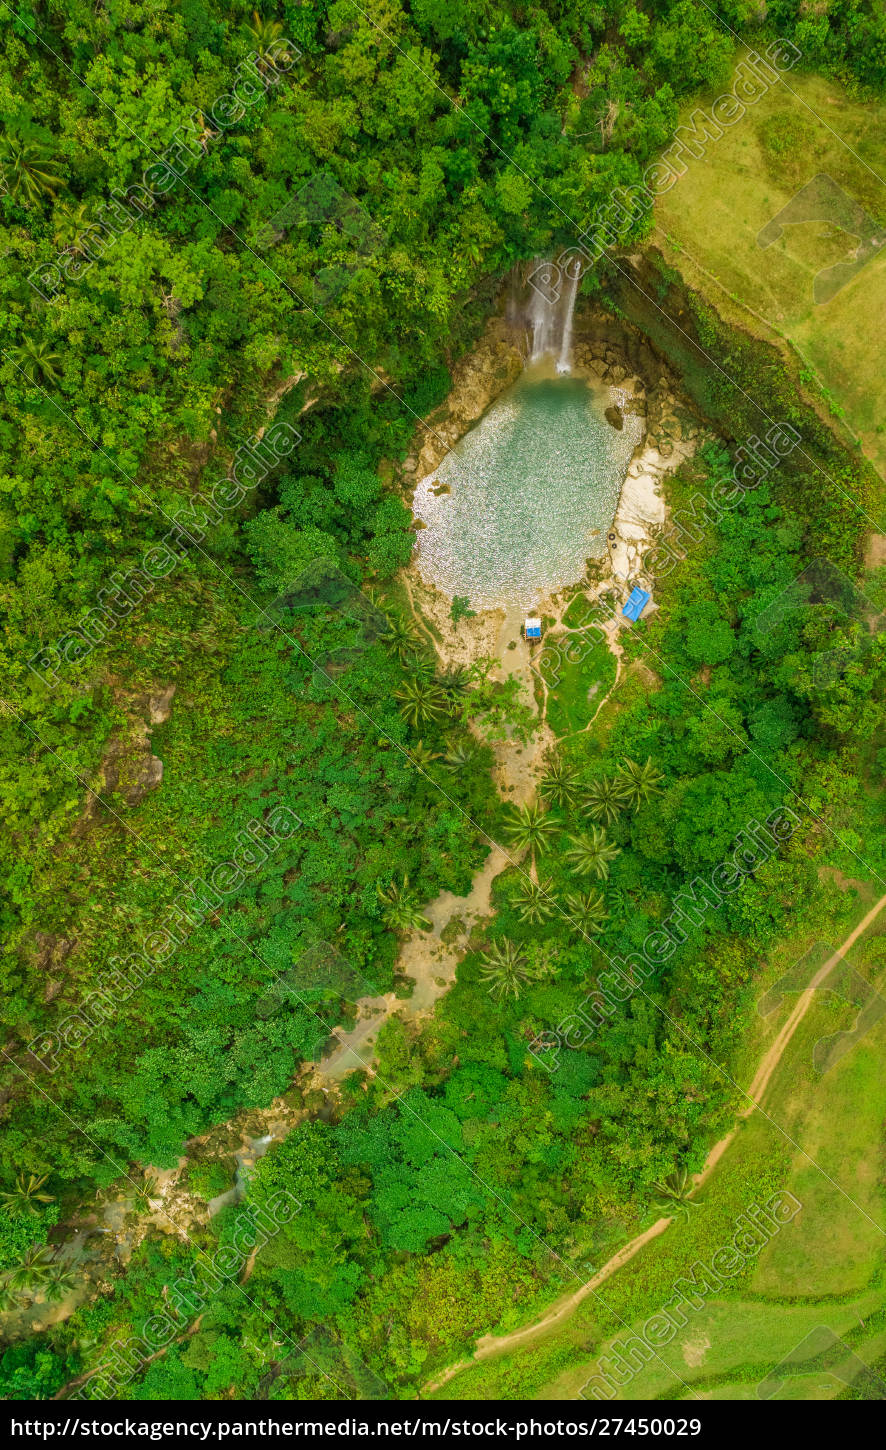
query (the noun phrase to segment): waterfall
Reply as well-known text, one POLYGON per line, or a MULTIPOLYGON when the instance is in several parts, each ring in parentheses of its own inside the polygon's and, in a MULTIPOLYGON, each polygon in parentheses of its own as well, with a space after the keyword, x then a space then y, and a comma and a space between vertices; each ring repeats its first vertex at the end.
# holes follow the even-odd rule
MULTIPOLYGON (((536 361, 554 350, 554 332, 556 320, 557 302, 547 289, 543 291, 541 286, 532 286, 528 315, 532 338, 531 349, 531 360, 536 361)), ((538 277, 541 269, 537 268, 533 276, 538 277)))
POLYGON ((546 356, 556 357, 558 373, 570 372, 573 316, 580 278, 579 270, 564 276, 552 262, 542 261, 535 264, 530 277, 530 293, 526 315, 531 334, 530 361, 537 361, 546 356))
POLYGON ((571 352, 574 310, 580 278, 579 270, 577 266, 569 278, 567 286, 564 291, 563 304, 563 318, 561 326, 561 338, 560 349, 557 364, 557 372, 562 373, 568 373, 571 369, 571 352))

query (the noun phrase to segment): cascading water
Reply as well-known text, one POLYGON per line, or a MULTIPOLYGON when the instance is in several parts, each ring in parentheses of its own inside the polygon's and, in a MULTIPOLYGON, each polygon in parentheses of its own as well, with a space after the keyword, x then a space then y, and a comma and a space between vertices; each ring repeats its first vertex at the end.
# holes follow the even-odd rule
POLYGON ((555 357, 558 373, 571 372, 571 351, 574 310, 580 278, 579 270, 564 274, 551 262, 542 262, 535 265, 529 281, 530 293, 526 315, 531 334, 530 360, 536 362, 548 356, 555 357))
POLYGON ((538 287, 532 286, 528 309, 528 320, 531 331, 531 361, 538 361, 554 350, 554 334, 556 319, 556 301, 538 287))
POLYGON ((563 299, 563 320, 561 326, 561 340, 557 366, 558 373, 568 373, 571 369, 571 353, 574 311, 580 277, 577 267, 573 275, 569 277, 563 299))

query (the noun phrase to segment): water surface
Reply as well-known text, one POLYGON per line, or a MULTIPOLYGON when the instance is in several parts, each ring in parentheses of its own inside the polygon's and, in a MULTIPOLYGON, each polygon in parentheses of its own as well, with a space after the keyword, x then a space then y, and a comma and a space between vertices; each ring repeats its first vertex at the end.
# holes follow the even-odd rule
POLYGON ((643 433, 641 419, 626 415, 621 432, 606 422, 603 411, 619 390, 592 386, 580 376, 543 377, 529 371, 491 406, 479 423, 459 441, 434 472, 418 483, 412 508, 426 527, 418 532, 418 565, 423 575, 444 594, 467 596, 474 609, 533 605, 541 596, 584 577, 587 558, 602 554, 630 458, 643 433), (433 492, 448 485, 450 492, 433 492))

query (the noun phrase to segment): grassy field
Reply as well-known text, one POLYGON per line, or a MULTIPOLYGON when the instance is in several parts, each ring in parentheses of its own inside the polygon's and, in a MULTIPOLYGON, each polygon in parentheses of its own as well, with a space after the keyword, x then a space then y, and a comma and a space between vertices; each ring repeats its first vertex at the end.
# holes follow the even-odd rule
MULTIPOLYGON (((764 1108, 749 1117, 698 1196, 698 1205, 649 1244, 558 1327, 519 1348, 469 1367, 446 1384, 439 1397, 462 1399, 523 1396, 544 1399, 574 1399, 605 1357, 638 1330, 660 1306, 673 1298, 675 1280, 731 1242, 739 1217, 777 1192, 789 1192, 802 1205, 796 1215, 746 1260, 745 1270, 730 1279, 722 1294, 709 1294, 668 1345, 646 1363, 624 1388, 626 1398, 754 1398, 764 1377, 811 1332, 826 1329, 843 1342, 821 1360, 786 1377, 775 1392, 777 1398, 832 1398, 843 1391, 857 1361, 875 1365, 886 1353, 886 1205, 882 1127, 886 1113, 886 1081, 880 1067, 886 1046, 886 1018, 882 1019, 822 1077, 814 1065, 815 1044, 823 1037, 853 1027, 858 1009, 829 992, 820 991, 795 1034, 767 1092, 764 1108)), ((754 1015, 746 1071, 770 1043, 798 999, 788 992, 779 1007, 766 1017, 754 1015)), ((853 950, 851 961, 884 990, 882 919, 853 950)), ((777 982, 796 945, 770 964, 762 988, 777 982)))
POLYGON ((598 631, 576 627, 589 612, 587 601, 581 596, 577 596, 566 611, 564 622, 571 632, 558 632, 546 637, 544 652, 540 658, 540 669, 548 689, 547 722, 559 739, 586 728, 595 715, 612 685, 616 671, 614 658, 598 631))
MULTIPOLYGON (((709 296, 722 315, 769 338, 774 331, 794 345, 882 475, 886 475, 886 337, 877 323, 886 308, 886 138, 886 105, 853 100, 834 80, 792 73, 775 85, 696 160, 687 156, 688 172, 656 202, 656 243, 692 286, 709 296), (783 221, 758 238, 790 202, 794 205, 783 221), (854 260, 864 263, 830 274, 829 269, 854 260)), ((710 115, 711 96, 702 108, 710 115)))

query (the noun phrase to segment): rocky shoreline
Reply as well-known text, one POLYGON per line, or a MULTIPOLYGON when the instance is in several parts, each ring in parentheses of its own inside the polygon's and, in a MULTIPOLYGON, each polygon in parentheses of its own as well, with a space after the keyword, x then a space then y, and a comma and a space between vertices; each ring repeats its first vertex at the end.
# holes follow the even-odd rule
MULTIPOLYGON (((669 366, 637 329, 596 306, 579 303, 575 314, 572 351, 574 372, 611 389, 606 418, 617 429, 628 414, 644 419, 645 434, 631 458, 609 533, 607 553, 588 561, 588 577, 612 579, 625 597, 635 582, 654 592, 654 579, 646 558, 669 521, 668 504, 661 487, 669 474, 694 453, 708 432, 669 366)), ((415 483, 436 469, 447 453, 479 421, 493 402, 518 379, 526 364, 526 334, 499 313, 489 321, 476 347, 453 368, 453 386, 447 398, 427 419, 414 449, 401 466, 401 484, 410 504, 415 483)))

